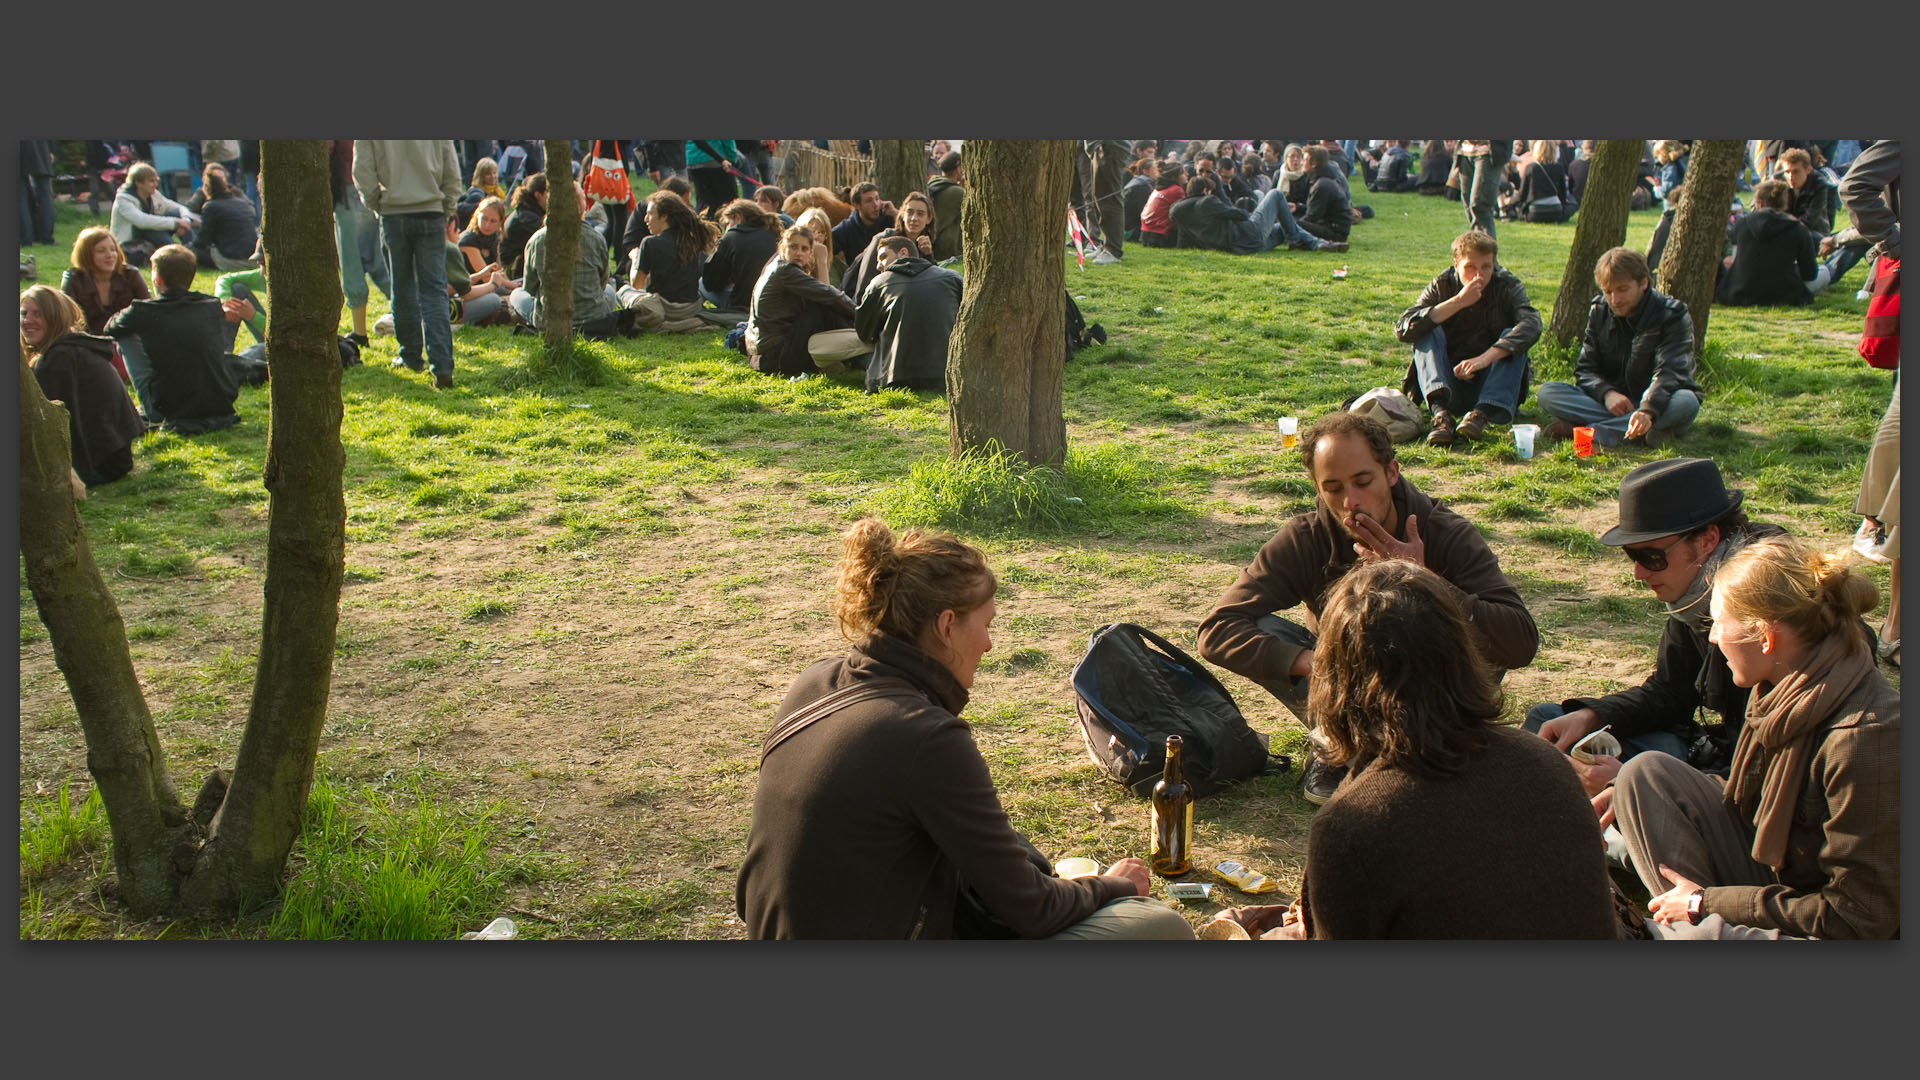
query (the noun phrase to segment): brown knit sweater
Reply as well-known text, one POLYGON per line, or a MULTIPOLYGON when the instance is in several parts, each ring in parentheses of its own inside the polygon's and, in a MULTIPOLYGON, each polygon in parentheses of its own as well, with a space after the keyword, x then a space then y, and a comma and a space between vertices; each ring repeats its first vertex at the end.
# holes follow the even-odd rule
MULTIPOLYGON (((1352 543, 1321 499, 1313 510, 1289 520, 1262 549, 1197 628, 1201 658, 1256 681, 1270 683, 1284 680, 1300 648, 1255 628, 1256 619, 1304 603, 1317 620, 1325 592, 1357 563, 1352 543)), ((1397 517, 1396 539, 1404 541, 1407 515, 1417 516, 1426 567, 1459 589, 1485 661, 1502 671, 1530 664, 1538 648, 1538 631, 1516 588, 1505 578, 1491 549, 1470 522, 1413 487, 1403 476, 1392 491, 1397 517)))
POLYGON ((912 706, 890 698, 862 701, 836 711, 782 742, 765 760, 758 777, 747 849, 736 884, 736 906, 751 938, 860 939, 949 938, 960 879, 971 885, 991 911, 1023 938, 1049 937, 1135 889, 1124 879, 1104 876, 1069 880, 1048 876, 1030 861, 997 797, 989 770, 959 714, 969 694, 940 662, 900 639, 874 634, 843 659, 817 661, 795 679, 774 722, 851 683, 886 675, 906 679, 926 697, 912 706))
POLYGON ((1511 727, 1489 728, 1486 746, 1459 775, 1433 776, 1401 768, 1366 767, 1350 775, 1312 821, 1302 901, 1308 937, 1329 939, 1554 938, 1616 938, 1602 835, 1598 820, 1562 754, 1544 740, 1511 727))

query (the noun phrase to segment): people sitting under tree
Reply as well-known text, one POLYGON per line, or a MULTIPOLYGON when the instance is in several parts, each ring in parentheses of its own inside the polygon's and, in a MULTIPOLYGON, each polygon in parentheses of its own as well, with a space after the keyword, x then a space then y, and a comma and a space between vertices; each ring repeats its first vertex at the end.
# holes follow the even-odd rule
POLYGON ((1452 241, 1453 265, 1436 276, 1394 325, 1398 340, 1413 345, 1413 358, 1405 380, 1405 391, 1429 406, 1433 423, 1426 442, 1436 446, 1450 445, 1456 435, 1476 441, 1490 424, 1510 424, 1526 392, 1530 366, 1529 351, 1541 335, 1542 323, 1518 277, 1497 262, 1497 242, 1482 232, 1468 231, 1452 241))
POLYGON ((826 254, 816 249, 811 231, 797 225, 783 234, 779 255, 768 262, 753 290, 744 346, 753 369, 771 374, 792 375, 846 371, 846 362, 865 355, 869 350, 854 330, 855 303, 837 288, 814 279, 810 269, 812 259, 826 254))
POLYGON ((726 228, 700 276, 699 297, 721 312, 744 312, 749 307, 754 289, 770 261, 778 254, 782 232, 777 218, 752 199, 736 199, 725 207, 720 217, 726 228))
POLYGON ((185 435, 217 431, 240 421, 233 408, 240 386, 230 357, 228 323, 240 321, 238 311, 229 312, 218 298, 191 290, 198 264, 190 248, 172 243, 155 251, 152 260, 154 299, 136 300, 108 321, 103 332, 116 340, 138 335, 144 347, 140 366, 132 353, 125 354, 146 421, 185 435))
POLYGON ((656 190, 643 201, 640 218, 649 235, 633 250, 630 284, 617 291, 622 305, 635 313, 635 326, 657 332, 686 332, 710 325, 701 316, 701 277, 720 239, 718 227, 698 216, 679 196, 670 191, 656 190))
POLYGON ((1357 567, 1332 584, 1323 602, 1308 699, 1327 758, 1349 774, 1311 822, 1300 898, 1294 906, 1260 905, 1230 909, 1222 916, 1267 939, 1615 938, 1619 935, 1598 824, 1582 791, 1551 748, 1501 722, 1503 695, 1487 661, 1478 655, 1475 627, 1455 585, 1413 562, 1392 559, 1357 567), (1525 897, 1523 902, 1489 902, 1500 897, 1525 897))
POLYGON ((1574 425, 1592 426, 1596 442, 1611 445, 1626 440, 1643 440, 1656 431, 1677 436, 1693 422, 1700 409, 1700 389, 1694 380, 1695 363, 1693 325, 1685 304, 1652 288, 1647 260, 1631 248, 1617 247, 1604 252, 1596 262, 1595 281, 1602 294, 1593 301, 1575 367, 1575 383, 1547 382, 1537 390, 1540 409, 1557 419, 1542 433, 1557 440, 1571 437, 1574 425))
POLYGON ((114 341, 86 333, 79 308, 68 295, 44 285, 34 285, 21 293, 19 301, 19 338, 22 358, 30 364, 39 388, 48 400, 63 404, 69 420, 69 446, 73 472, 86 487, 115 482, 132 470, 132 443, 146 432, 146 425, 130 398, 116 364, 114 341))
MULTIPOLYGON (((1538 651, 1539 633, 1517 589, 1501 572, 1498 560, 1474 524, 1420 492, 1403 475, 1389 431, 1375 419, 1344 411, 1327 415, 1299 436, 1300 460, 1316 494, 1314 509, 1286 521, 1197 626, 1200 657, 1254 681, 1288 708, 1312 735, 1318 723, 1308 703, 1310 678, 1323 674, 1316 659, 1317 635, 1329 587, 1356 567, 1398 558, 1431 569, 1467 597, 1466 605, 1478 649, 1464 655, 1454 644, 1433 644, 1453 662, 1483 662, 1496 683, 1505 670, 1529 665, 1538 651), (1307 627, 1277 614, 1305 604, 1307 627)), ((1326 803, 1347 771, 1317 746, 1304 777, 1304 797, 1316 804, 1326 803)))
POLYGON ((1182 246, 1208 248, 1242 256, 1267 251, 1283 242, 1295 250, 1346 251, 1345 242, 1324 240, 1306 233, 1293 219, 1281 190, 1268 191, 1251 214, 1231 205, 1218 196, 1216 181, 1212 176, 1196 176, 1187 196, 1168 210, 1182 246))
POLYGON ((866 389, 897 388, 943 393, 946 389, 949 346, 964 287, 959 273, 932 264, 908 236, 891 236, 876 240, 877 272, 857 305, 855 329, 859 339, 874 349, 867 367, 866 389))
POLYGON ((996 794, 989 768, 961 716, 996 613, 996 578, 978 550, 950 537, 913 530, 898 536, 877 519, 864 519, 846 532, 834 613, 842 634, 854 643, 848 656, 815 662, 796 678, 776 713, 774 731, 763 751, 746 848, 737 877, 736 908, 750 939, 943 939, 959 937, 1193 939, 1193 932, 1181 914, 1148 897, 1149 871, 1141 859, 1124 857, 1099 876, 1065 879, 1013 828, 996 794))
MULTIPOLYGON (((610 265, 605 236, 585 223, 586 199, 575 181, 577 203, 583 211, 572 281, 572 331, 593 336, 606 336, 612 333, 611 323, 620 310, 619 299, 610 284, 610 265)), ((527 240, 524 256, 525 272, 523 282, 508 298, 508 304, 522 323, 543 331, 546 327, 546 298, 540 293, 544 283, 540 280, 541 255, 548 234, 544 225, 527 240)))
POLYGON ((1724 259, 1715 288, 1714 303, 1732 306, 1801 306, 1812 303, 1814 294, 1828 286, 1828 268, 1817 261, 1817 241, 1805 225, 1787 212, 1789 186, 1781 180, 1764 180, 1753 189, 1754 209, 1741 217, 1733 232, 1734 253, 1724 259))
POLYGON ((515 191, 511 202, 512 210, 499 243, 499 263, 506 268, 509 278, 524 283, 526 279, 524 260, 524 248, 532 235, 544 227, 548 196, 548 182, 545 173, 533 173, 515 191))
POLYGON ((1665 754, 1642 754, 1621 768, 1610 807, 1634 868, 1649 891, 1652 936, 1671 939, 1892 939, 1900 936, 1900 696, 1876 669, 1870 639, 1860 619, 1879 600, 1874 585, 1834 555, 1822 554, 1787 536, 1757 541, 1730 556, 1713 578, 1709 638, 1723 656, 1732 682, 1750 692, 1727 778, 1704 774, 1665 754))
POLYGON ((151 164, 140 160, 129 169, 125 180, 116 193, 110 216, 110 227, 129 264, 138 267, 147 266, 154 250, 178 240, 190 246, 193 242, 195 226, 201 223, 198 215, 161 193, 159 175, 151 164))

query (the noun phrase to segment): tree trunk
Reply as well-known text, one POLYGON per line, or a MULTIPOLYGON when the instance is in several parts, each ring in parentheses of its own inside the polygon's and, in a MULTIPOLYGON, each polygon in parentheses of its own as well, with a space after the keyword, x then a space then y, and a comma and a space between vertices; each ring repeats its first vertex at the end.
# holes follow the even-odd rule
POLYGON ((872 144, 874 182, 879 186, 881 199, 900 205, 906 194, 915 191, 924 191, 927 180, 925 142, 917 140, 874 140, 872 144))
POLYGON ((968 265, 962 301, 950 346, 948 373, 951 453, 955 456, 995 441, 1033 464, 1062 465, 1066 451, 1062 399, 1063 368, 1066 359, 1063 240, 1065 212, 1073 166, 1071 140, 980 140, 967 142, 968 193, 961 221, 968 265))
POLYGON ((20 366, 21 436, 20 543, 28 584, 78 713, 87 747, 87 764, 107 811, 120 899, 140 918, 171 911, 177 903, 180 874, 174 855, 184 844, 190 857, 195 832, 171 782, 156 731, 131 661, 122 618, 93 559, 78 517, 70 481, 69 419, 66 410, 48 403, 24 356, 20 366))
POLYGON ((1693 320, 1696 358, 1703 344, 1715 286, 1727 240, 1727 221, 1739 174, 1744 164, 1744 142, 1737 140, 1699 140, 1693 144, 1678 206, 1658 272, 1659 289, 1686 304, 1693 320))
POLYGON ((556 360, 570 348, 572 340, 572 283, 579 251, 582 208, 575 193, 570 164, 570 143, 565 140, 546 140, 549 190, 545 237, 542 242, 539 288, 544 321, 543 338, 549 357, 556 360))
POLYGON ((326 142, 269 140, 262 143, 263 248, 270 297, 268 356, 272 369, 268 450, 262 478, 269 497, 269 526, 260 650, 251 705, 232 778, 181 900, 188 910, 231 915, 280 891, 286 858, 299 833, 327 710, 342 578, 344 525, 341 366, 336 337, 343 298, 336 268, 326 142))
POLYGON ((1598 293, 1593 272, 1600 254, 1625 242, 1631 200, 1644 147, 1642 140, 1598 140, 1595 144, 1586 184, 1576 217, 1576 230, 1555 301, 1548 333, 1551 339, 1563 345, 1579 339, 1586 326, 1591 302, 1598 293))

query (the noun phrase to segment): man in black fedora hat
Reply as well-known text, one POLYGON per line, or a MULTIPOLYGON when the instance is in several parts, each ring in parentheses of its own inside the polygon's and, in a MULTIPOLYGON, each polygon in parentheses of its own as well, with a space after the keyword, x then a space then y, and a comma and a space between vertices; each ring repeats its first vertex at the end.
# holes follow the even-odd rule
MULTIPOLYGON (((1716 463, 1706 459, 1678 458, 1652 462, 1633 469, 1620 481, 1619 524, 1599 537, 1602 543, 1620 548, 1633 563, 1633 574, 1668 606, 1653 673, 1641 686, 1600 697, 1578 698, 1533 707, 1524 725, 1563 750, 1605 725, 1622 746, 1622 758, 1656 750, 1685 760, 1696 737, 1694 714, 1701 706, 1720 714, 1721 728, 1712 741, 1730 747, 1744 716, 1749 691, 1734 684, 1719 648, 1709 642, 1709 594, 1713 574, 1725 557, 1752 538, 1785 533, 1777 526, 1749 522, 1741 505, 1743 493, 1726 489, 1716 463)), ((1592 766, 1569 759, 1603 816, 1620 759, 1599 758, 1592 766)))

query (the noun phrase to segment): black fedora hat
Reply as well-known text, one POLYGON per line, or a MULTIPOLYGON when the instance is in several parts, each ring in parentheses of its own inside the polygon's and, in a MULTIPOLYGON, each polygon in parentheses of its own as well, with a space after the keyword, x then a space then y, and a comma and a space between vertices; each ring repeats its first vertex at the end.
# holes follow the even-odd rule
POLYGON ((1711 523, 1741 505, 1742 491, 1727 491, 1716 463, 1707 459, 1677 458, 1652 462, 1635 468, 1621 479, 1619 498, 1619 523, 1600 537, 1602 544, 1620 546, 1686 533, 1711 523))

